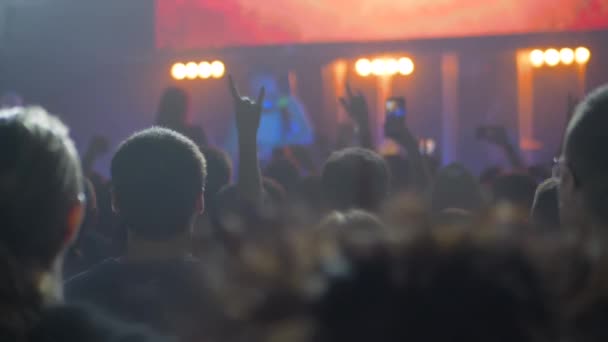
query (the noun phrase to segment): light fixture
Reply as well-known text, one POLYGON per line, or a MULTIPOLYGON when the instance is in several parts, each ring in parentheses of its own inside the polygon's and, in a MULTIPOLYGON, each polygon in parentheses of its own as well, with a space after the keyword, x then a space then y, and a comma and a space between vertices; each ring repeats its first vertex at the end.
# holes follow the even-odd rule
POLYGON ((547 65, 552 67, 558 65, 560 61, 560 54, 558 50, 552 48, 547 50, 544 53, 544 61, 547 65))
POLYGON ((589 61, 591 53, 590 53, 589 49, 588 49, 584 47, 577 47, 575 50, 574 55, 575 53, 575 59, 578 64, 585 64, 589 61))
POLYGON ((531 51, 530 56, 530 60, 531 64, 535 67, 539 67, 543 65, 544 61, 544 54, 542 50, 536 49, 531 51))
POLYGON ((189 79, 187 80, 216 78, 217 79, 222 78, 225 74, 226 68, 223 62, 219 60, 215 60, 211 62, 207 61, 194 62, 196 61, 181 62, 177 62, 172 65, 170 71, 171 76, 176 80, 182 80, 189 79))
POLYGON ((410 57, 402 57, 398 59, 394 58, 375 58, 371 60, 367 58, 358 59, 355 64, 355 70, 358 75, 364 77, 371 75, 378 76, 392 76, 398 74, 406 76, 412 74, 414 70, 414 64, 410 57))
POLYGON ((589 61, 591 54, 589 49, 585 47, 578 47, 575 49, 567 47, 559 49, 553 48, 545 49, 547 50, 535 49, 531 50, 529 54, 529 60, 531 65, 538 68, 544 65, 554 67, 559 64, 566 65, 571 65, 575 62, 578 64, 585 64, 589 61))
POLYGON ((183 80, 186 76, 186 66, 182 63, 174 63, 171 69, 171 74, 174 79, 179 80, 183 80))
POLYGON ((365 77, 371 74, 372 68, 370 60, 365 58, 360 58, 355 64, 355 69, 358 75, 365 77))

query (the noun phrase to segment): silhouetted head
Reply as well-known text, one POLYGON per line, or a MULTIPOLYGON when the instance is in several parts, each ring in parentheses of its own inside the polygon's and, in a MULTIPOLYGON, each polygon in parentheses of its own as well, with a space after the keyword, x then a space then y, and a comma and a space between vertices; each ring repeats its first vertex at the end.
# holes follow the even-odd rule
POLYGON ((353 209, 363 209, 373 211, 377 210, 386 198, 389 192, 390 180, 390 173, 387 165, 383 157, 371 150, 360 148, 348 148, 333 153, 325 163, 322 173, 322 184, 325 198, 330 209, 340 210, 353 209))
POLYGON ((156 122, 157 125, 170 128, 178 128, 187 124, 188 118, 188 114, 189 100, 188 95, 184 89, 177 87, 167 87, 161 97, 158 107, 156 122))
POLYGON ((278 182, 284 188, 288 191, 290 191, 296 187, 298 182, 300 178, 300 173, 298 168, 296 164, 283 156, 276 156, 271 160, 267 166, 264 171, 265 176, 274 180, 278 182))
POLYGON ((207 205, 211 205, 212 199, 220 190, 223 187, 230 183, 232 176, 232 163, 227 153, 217 148, 211 147, 203 147, 202 152, 206 161, 207 175, 205 189, 205 199, 207 205))
POLYGON ((438 214, 447 209, 461 209, 473 213, 479 211, 483 205, 481 190, 480 186, 475 177, 461 164, 453 163, 441 169, 438 173, 435 180, 431 194, 431 209, 434 214, 438 214))
POLYGON ((160 240, 173 237, 188 232, 195 217, 203 211, 203 191, 206 175, 206 162, 198 147, 191 140, 176 132, 162 128, 151 128, 136 133, 123 142, 112 159, 111 172, 113 191, 113 206, 130 231, 143 239, 160 240))
POLYGON ((61 256, 75 236, 82 219, 84 206, 84 192, 82 171, 75 147, 68 134, 68 129, 55 117, 46 113, 42 108, 31 107, 27 108, 18 107, 0 111, 0 248, 1 258, 9 258, 7 254, 26 267, 37 267, 43 270, 49 269, 57 258, 61 256))
POLYGON ((576 108, 574 114, 567 127, 564 141, 563 156, 560 161, 560 211, 563 224, 578 223, 581 214, 592 221, 603 226, 608 224, 608 176, 608 155, 605 149, 608 137, 607 133, 608 129, 608 84, 595 90, 584 99, 576 108))
POLYGON ((537 185, 535 179, 526 174, 508 174, 497 177, 492 185, 492 198, 494 203, 499 204, 508 204, 528 213, 531 210, 537 185))
POLYGON ((390 170, 392 178, 391 183, 392 187, 391 192, 396 193, 408 190, 408 188, 411 184, 410 185, 411 181, 409 173, 409 161, 399 155, 392 155, 384 157, 390 170))

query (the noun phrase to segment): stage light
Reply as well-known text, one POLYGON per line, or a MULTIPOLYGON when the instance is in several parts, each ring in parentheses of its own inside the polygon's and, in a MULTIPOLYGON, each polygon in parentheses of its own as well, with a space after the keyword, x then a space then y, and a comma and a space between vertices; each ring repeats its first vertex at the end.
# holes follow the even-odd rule
POLYGON ((225 68, 224 64, 220 61, 216 60, 217 61, 213 61, 210 65, 211 69, 211 76, 215 78, 220 78, 224 75, 225 69, 225 68))
POLYGON ((411 59, 407 57, 404 57, 399 59, 398 64, 399 73, 402 75, 411 75, 414 70, 414 64, 411 59))
POLYGON ((196 79, 198 76, 198 64, 194 62, 188 62, 185 67, 186 67, 186 78, 191 79, 196 79))
POLYGON ((204 62, 200 62, 198 66, 198 76, 201 78, 206 79, 212 76, 212 67, 210 63, 206 61, 202 61, 204 62))
POLYGON ((530 63, 535 67, 539 67, 543 65, 544 61, 544 55, 542 50, 536 49, 530 52, 530 63))
POLYGON ((563 48, 558 52, 560 53, 560 57, 562 64, 569 65, 573 63, 574 59, 574 51, 570 48, 563 48))
POLYGON ((552 67, 557 65, 560 61, 560 52, 555 49, 549 49, 544 52, 544 60, 547 65, 552 67))
POLYGON ((372 74, 376 75, 377 76, 381 76, 386 74, 386 64, 384 60, 379 58, 372 60, 371 66, 372 74))
POLYGON ((372 71, 372 67, 371 63, 368 59, 364 58, 357 60, 356 64, 355 65, 355 69, 358 75, 365 77, 370 75, 372 71))
POLYGON ((174 63, 171 69, 171 74, 174 79, 179 80, 183 80, 186 76, 186 66, 182 63, 174 63))
POLYGON ((386 74, 391 75, 395 75, 399 70, 399 65, 396 59, 391 58, 386 60, 386 74))
POLYGON ((588 62, 590 58, 590 50, 584 47, 577 47, 574 53, 575 55, 575 59, 578 64, 584 64, 588 62))

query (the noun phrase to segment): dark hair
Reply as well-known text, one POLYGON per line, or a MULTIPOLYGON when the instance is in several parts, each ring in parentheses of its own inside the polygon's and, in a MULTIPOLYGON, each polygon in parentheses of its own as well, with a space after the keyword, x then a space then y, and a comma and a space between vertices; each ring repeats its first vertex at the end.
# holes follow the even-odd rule
POLYGON ((566 161, 575 179, 576 186, 580 188, 583 194, 585 206, 589 209, 591 213, 604 222, 608 222, 608 182, 606 178, 608 171, 608 156, 605 150, 607 138, 606 132, 608 128, 608 84, 595 90, 582 101, 577 107, 574 114, 567 127, 564 146, 566 161))
POLYGON ((31 107, 0 110, 0 299, 0 327, 3 340, 24 341, 37 320, 42 309, 44 295, 37 284, 39 275, 31 273, 50 270, 56 259, 66 248, 70 211, 83 199, 83 182, 82 171, 75 147, 68 134, 68 129, 55 117, 46 113, 42 108, 31 107))
POLYGON ((560 226, 559 217, 558 190, 559 180, 555 178, 549 178, 539 185, 536 190, 531 212, 532 222, 541 228, 550 231, 556 231, 560 226))
POLYGON ((530 176, 526 174, 508 174, 497 177, 492 185, 492 197, 494 203, 498 203, 505 202, 524 210, 529 213, 532 206, 537 185, 536 181, 530 176))
POLYGON ((188 95, 184 89, 177 87, 167 87, 164 91, 161 97, 158 107, 156 122, 157 125, 174 129, 179 128, 185 124, 188 107, 188 95))
POLYGON ((114 156, 111 165, 111 175, 114 194, 120 217, 129 229, 141 236, 151 239, 161 239, 174 236, 186 230, 193 215, 197 201, 202 194, 206 176, 206 162, 198 147, 190 140, 179 133, 163 128, 154 127, 137 133, 123 142, 114 156))
POLYGON ((322 175, 323 190, 330 209, 342 210, 359 208, 374 211, 378 209, 389 193, 390 175, 388 167, 384 159, 374 151, 362 148, 348 148, 333 153, 326 162, 323 168, 322 175))
POLYGON ((232 176, 232 163, 227 153, 215 147, 202 147, 201 150, 205 158, 206 162, 207 175, 205 189, 205 197, 206 205, 211 205, 213 198, 221 189, 223 187, 229 184, 232 176))
POLYGON ((68 225, 67 219, 69 212, 81 198, 83 191, 83 178, 80 164, 75 147, 68 134, 68 129, 55 117, 46 113, 43 108, 29 107, 0 111, 0 221, 2 225, 0 232, 1 244, 20 260, 34 261, 46 267, 51 263, 64 246, 68 225))
POLYGON ((463 165, 457 163, 453 163, 439 170, 431 194, 431 206, 432 212, 436 214, 440 213, 446 209, 462 209, 471 212, 476 212, 482 208, 483 203, 480 185, 476 179, 463 165))
POLYGON ((315 318, 318 325, 315 342, 419 341, 461 341, 465 342, 486 341, 554 341, 557 336, 556 315, 550 303, 550 297, 544 286, 543 279, 520 245, 503 242, 477 242, 472 239, 457 238, 453 237, 447 240, 429 235, 424 235, 413 239, 397 252, 387 246, 376 245, 364 252, 352 254, 343 273, 338 273, 330 278, 327 290, 316 305, 315 318))

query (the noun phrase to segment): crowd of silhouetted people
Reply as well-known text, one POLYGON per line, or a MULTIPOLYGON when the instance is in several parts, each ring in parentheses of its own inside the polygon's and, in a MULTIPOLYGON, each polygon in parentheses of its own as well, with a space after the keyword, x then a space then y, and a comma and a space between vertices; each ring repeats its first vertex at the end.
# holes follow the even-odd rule
POLYGON ((365 97, 348 89, 342 101, 358 137, 323 155, 306 146, 287 146, 276 150, 270 161, 261 165, 256 144, 265 93, 263 87, 254 99, 241 95, 231 77, 229 86, 238 134, 238 158, 234 168, 226 152, 209 145, 202 128, 188 124, 188 95, 179 88, 168 88, 161 99, 156 123, 125 138, 113 153, 108 180, 94 169, 95 159, 111 150, 107 139, 95 136, 80 157, 64 123, 40 107, 23 106, 18 100, 0 110, 0 341, 117 341, 124 342, 146 341, 393 342, 401 341, 506 342, 606 341, 608 337, 608 115, 608 85, 594 90, 573 109, 554 167, 527 167, 509 141, 506 131, 500 129, 488 140, 502 147, 511 163, 510 168, 489 168, 478 178, 459 162, 443 166, 420 152, 418 141, 403 119, 387 117, 384 134, 402 148, 400 153, 386 156, 375 151, 365 97))

